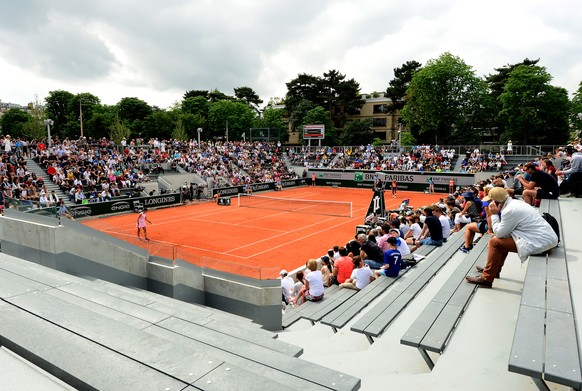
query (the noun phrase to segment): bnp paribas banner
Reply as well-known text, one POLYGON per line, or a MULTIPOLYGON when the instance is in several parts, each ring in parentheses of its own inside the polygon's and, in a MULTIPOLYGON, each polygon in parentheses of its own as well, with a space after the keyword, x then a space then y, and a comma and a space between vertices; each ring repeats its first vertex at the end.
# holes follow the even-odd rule
POLYGON ((428 190, 429 184, 433 183, 436 192, 449 192, 451 183, 454 188, 468 186, 475 183, 475 176, 472 174, 424 172, 373 171, 309 169, 308 174, 309 182, 315 173, 316 181, 316 185, 344 187, 353 187, 374 188, 374 182, 378 179, 383 182, 385 188, 390 189, 392 182, 395 181, 399 190, 423 191, 428 190))

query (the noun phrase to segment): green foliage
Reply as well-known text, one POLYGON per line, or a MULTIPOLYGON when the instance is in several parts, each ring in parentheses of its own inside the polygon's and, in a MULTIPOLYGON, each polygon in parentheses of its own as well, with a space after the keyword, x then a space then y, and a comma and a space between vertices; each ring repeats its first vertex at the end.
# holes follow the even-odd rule
POLYGON ((178 120, 175 127, 173 132, 172 133, 172 138, 179 141, 186 141, 189 139, 188 134, 187 134, 183 123, 181 119, 178 119, 178 120))
POLYGON ((383 146, 382 145, 383 143, 381 139, 377 137, 372 141, 372 146, 377 147, 383 146))
POLYGON ((233 100, 233 97, 227 95, 216 89, 212 90, 208 93, 208 100, 211 102, 216 102, 224 100, 233 100))
POLYGON ((179 112, 173 111, 153 111, 144 121, 143 132, 134 134, 135 137, 148 139, 152 137, 167 138, 171 137, 171 135, 175 127, 175 122, 177 122, 179 116, 179 112))
POLYGON ((127 97, 121 99, 117 104, 118 113, 121 120, 124 121, 128 121, 129 124, 133 124, 136 120, 143 120, 153 112, 151 106, 144 101, 135 97, 127 97))
POLYGON ((32 118, 28 113, 22 110, 13 108, 8 110, 4 115, 0 117, 0 126, 3 135, 11 135, 11 138, 22 137, 26 134, 25 129, 27 125, 32 118))
POLYGON ((54 129, 59 129, 67 124, 70 116, 70 102, 75 95, 67 91, 61 90, 54 91, 50 91, 48 96, 45 99, 46 104, 45 109, 46 116, 54 121, 54 129))
POLYGON ((256 111, 259 112, 259 107, 263 102, 253 89, 249 87, 240 87, 238 88, 234 88, 235 97, 241 101, 247 104, 256 111))
POLYGON ((128 127, 123 124, 120 120, 119 116, 116 115, 113 123, 110 128, 110 139, 114 141, 118 145, 120 144, 123 138, 129 139, 131 133, 128 127))
POLYGON ((353 79, 346 80, 346 76, 335 70, 330 70, 321 77, 305 74, 300 74, 294 79, 286 84, 288 90, 285 99, 285 107, 289 114, 291 121, 292 129, 296 130, 305 112, 305 101, 311 102, 313 106, 322 106, 328 113, 335 127, 344 127, 347 114, 353 113, 360 109, 364 103, 359 92, 360 87, 358 83, 353 79), (299 116, 295 113, 299 110, 299 116))
POLYGON ((503 140, 512 139, 515 144, 517 139, 519 143, 526 144, 539 143, 558 144, 565 143, 568 138, 568 123, 569 103, 567 93, 563 88, 550 86, 551 76, 544 67, 520 65, 510 72, 504 87, 504 91, 500 96, 502 107, 500 114, 502 120, 505 125, 505 132, 502 137, 503 140))
POLYGON ((344 145, 366 145, 372 142, 375 136, 375 134, 371 127, 372 124, 370 119, 366 119, 364 120, 356 120, 348 122, 344 128, 341 132, 339 136, 339 144, 344 145))
POLYGON ((418 143, 412 133, 403 131, 405 132, 401 132, 400 139, 400 141, 401 145, 406 146, 410 146, 417 145, 418 143))
POLYGON ((23 136, 27 139, 41 139, 45 136, 46 130, 44 122, 46 118, 45 113, 43 108, 37 105, 33 105, 31 109, 26 123, 23 128, 23 136))
POLYGON ((188 90, 190 91, 186 91, 183 97, 183 101, 189 98, 201 97, 205 99, 206 100, 208 100, 209 96, 209 91, 207 90, 188 90))
POLYGON ((255 128, 277 128, 283 130, 287 130, 287 124, 285 120, 285 115, 286 113, 284 109, 275 109, 268 106, 264 111, 262 116, 254 119, 253 126, 255 128))
POLYGON ((474 70, 459 58, 449 53, 445 53, 435 60, 430 60, 425 67, 414 74, 406 94, 406 103, 401 115, 409 127, 418 126, 420 142, 447 144, 468 144, 480 141, 480 133, 473 131, 483 127, 482 103, 487 95, 487 87, 485 82, 476 76, 474 70))
POLYGON ((208 124, 210 128, 208 134, 208 138, 219 138, 223 137, 232 140, 238 140, 242 139, 242 134, 252 127, 254 114, 251 108, 244 103, 224 100, 212 103, 209 111, 208 124))
POLYGON ((296 105, 289 118, 289 122, 293 131, 302 131, 302 127, 304 123, 304 119, 308 112, 316 107, 317 107, 312 101, 305 99, 296 105))
POLYGON ((393 112, 400 110, 404 107, 404 99, 410 82, 415 72, 421 68, 422 64, 413 60, 412 61, 408 61, 399 68, 394 68, 394 79, 391 80, 386 90, 386 96, 391 99, 392 103, 388 107, 388 111, 393 112))
POLYGON ((581 119, 582 111, 582 82, 580 82, 577 90, 575 93, 571 102, 570 113, 570 122, 572 126, 572 131, 570 137, 571 140, 577 139, 581 137, 582 129, 582 117, 581 119))
POLYGON ((201 116, 203 118, 207 118, 211 103, 205 98, 201 96, 196 97, 190 97, 183 100, 181 104, 181 109, 183 113, 188 114, 192 114, 201 116))

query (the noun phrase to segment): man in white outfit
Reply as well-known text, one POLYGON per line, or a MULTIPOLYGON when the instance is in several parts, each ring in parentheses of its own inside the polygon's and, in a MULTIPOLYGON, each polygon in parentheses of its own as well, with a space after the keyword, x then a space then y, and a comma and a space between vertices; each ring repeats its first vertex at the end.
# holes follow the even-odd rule
POLYGON ((488 254, 486 267, 477 269, 483 273, 478 277, 466 276, 467 281, 490 289, 494 279, 498 277, 509 252, 517 252, 523 263, 529 255, 540 254, 557 246, 558 242, 558 237, 551 227, 535 208, 520 200, 510 198, 506 190, 500 187, 495 187, 489 191, 490 204, 484 209, 490 218, 494 236, 488 243, 488 254))

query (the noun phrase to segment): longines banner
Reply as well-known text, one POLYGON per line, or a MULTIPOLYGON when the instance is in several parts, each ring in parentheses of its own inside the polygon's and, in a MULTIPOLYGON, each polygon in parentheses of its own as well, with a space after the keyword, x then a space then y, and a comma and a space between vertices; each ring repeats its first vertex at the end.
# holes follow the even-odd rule
POLYGON ((100 215, 132 211, 138 211, 144 208, 155 208, 155 207, 171 205, 180 203, 180 193, 169 194, 147 197, 140 197, 121 199, 117 199, 112 201, 91 203, 68 207, 73 217, 78 218, 100 215))
POLYGON ((386 189, 390 189, 392 181, 397 181, 398 190, 424 191, 428 188, 430 181, 434 183, 435 191, 440 192, 449 192, 449 188, 450 180, 453 179, 455 188, 458 186, 462 187, 471 185, 475 183, 475 178, 473 174, 422 172, 378 171, 344 170, 336 170, 310 169, 308 172, 309 184, 313 173, 316 177, 316 185, 344 187, 357 187, 372 188, 374 184, 374 178, 376 174, 383 181, 386 189))
MULTIPOLYGON (((222 197, 235 196, 239 194, 245 192, 245 185, 237 186, 213 189, 213 196, 217 194, 222 197)), ((271 190, 275 190, 275 182, 267 182, 265 183, 259 183, 250 185, 253 192, 271 190)), ((283 188, 300 186, 302 185, 306 185, 306 179, 295 179, 293 180, 282 180, 281 184, 283 188)))

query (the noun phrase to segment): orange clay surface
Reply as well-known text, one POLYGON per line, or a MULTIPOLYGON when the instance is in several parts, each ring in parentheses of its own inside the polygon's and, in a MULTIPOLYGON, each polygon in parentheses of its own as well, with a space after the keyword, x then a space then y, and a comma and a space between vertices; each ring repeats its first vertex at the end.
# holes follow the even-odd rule
MULTIPOLYGON (((363 222, 373 194, 371 189, 308 187, 288 188, 281 192, 266 192, 257 194, 276 198, 352 202, 352 218, 303 213, 239 207, 237 198, 232 198, 232 206, 220 206, 211 202, 198 203, 147 211, 147 217, 153 224, 147 224, 147 232, 151 241, 138 240, 136 234, 137 213, 118 215, 85 220, 82 224, 144 248, 152 255, 172 259, 178 259, 201 266, 259 279, 277 278, 281 269, 293 270, 305 264, 307 260, 325 255, 328 249, 336 245, 344 245, 355 236, 355 227, 363 222)), ((386 210, 397 209, 404 198, 409 198, 411 206, 415 208, 438 201, 445 194, 427 194, 416 192, 398 191, 397 198, 393 198, 388 189, 385 193, 386 210)))

